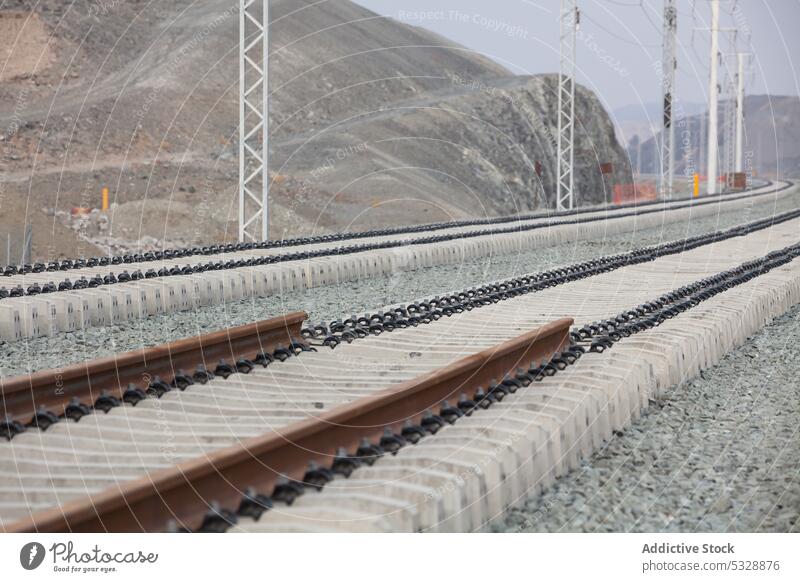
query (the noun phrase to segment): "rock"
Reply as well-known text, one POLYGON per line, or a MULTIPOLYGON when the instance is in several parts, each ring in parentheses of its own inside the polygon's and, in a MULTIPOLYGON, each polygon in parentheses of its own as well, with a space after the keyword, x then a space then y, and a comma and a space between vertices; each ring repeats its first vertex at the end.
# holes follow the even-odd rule
POLYGON ((724 513, 730 511, 733 507, 732 501, 728 495, 723 494, 713 503, 712 508, 714 512, 720 513, 724 513))

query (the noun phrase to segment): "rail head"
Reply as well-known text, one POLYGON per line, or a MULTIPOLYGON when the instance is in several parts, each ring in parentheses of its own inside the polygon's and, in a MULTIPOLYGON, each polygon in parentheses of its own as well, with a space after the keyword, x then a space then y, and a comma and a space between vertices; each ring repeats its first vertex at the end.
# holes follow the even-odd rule
POLYGON ((200 335, 157 346, 135 350, 68 366, 0 380, 0 396, 3 408, 0 412, 7 422, 15 421, 25 424, 33 418, 36 411, 44 409, 58 416, 63 415, 67 407, 77 399, 91 407, 104 392, 119 398, 131 384, 145 390, 150 381, 157 376, 167 383, 171 382, 179 370, 193 371, 199 367, 211 370, 221 359, 234 363, 240 358, 252 358, 260 352, 273 350, 278 346, 285 346, 301 337, 301 328, 308 315, 304 312, 293 312, 288 314, 249 324, 200 335))
POLYGON ((408 422, 419 425, 427 411, 463 394, 470 398, 480 389, 523 367, 544 362, 570 345, 569 333, 573 320, 565 318, 547 324, 500 344, 460 359, 444 367, 391 387, 374 395, 340 406, 317 416, 248 440, 86 497, 69 502, 61 507, 43 511, 9 525, 7 532, 116 532, 165 531, 170 520, 182 529, 196 530, 213 504, 236 511, 248 490, 269 496, 280 482, 302 483, 310 462, 328 467, 341 450, 354 451, 364 439, 376 443, 387 429, 397 434, 408 422))

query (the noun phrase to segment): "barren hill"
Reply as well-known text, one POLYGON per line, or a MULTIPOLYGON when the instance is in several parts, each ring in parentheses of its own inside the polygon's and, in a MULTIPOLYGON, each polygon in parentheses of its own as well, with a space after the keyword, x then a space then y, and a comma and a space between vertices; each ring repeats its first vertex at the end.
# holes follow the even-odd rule
MULTIPOLYGON (((0 30, 13 41, 0 58, 0 217, 0 231, 32 221, 36 256, 97 252, 85 239, 123 249, 147 235, 153 244, 230 239, 235 236, 238 100, 238 14, 231 0, 124 0, 10 0, 0 8, 0 30), (69 219, 65 214, 75 207, 97 208, 103 186, 109 187, 114 205, 108 217, 69 219)), ((274 0, 271 4, 271 169, 273 173, 272 233, 275 237, 305 232, 511 213, 542 206, 554 192, 555 82, 553 76, 517 77, 494 62, 430 32, 382 17, 347 1, 274 0)), ((578 88, 577 187, 583 202, 605 200, 598 164, 613 161, 618 181, 629 180, 626 156, 617 143, 607 115, 591 92, 578 88)))

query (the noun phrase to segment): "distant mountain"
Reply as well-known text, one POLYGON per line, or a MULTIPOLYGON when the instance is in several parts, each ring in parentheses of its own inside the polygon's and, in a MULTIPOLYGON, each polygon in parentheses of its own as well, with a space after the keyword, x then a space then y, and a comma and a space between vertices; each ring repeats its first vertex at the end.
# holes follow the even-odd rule
MULTIPOLYGON (((753 95, 745 98, 745 136, 744 153, 745 161, 758 176, 773 177, 800 177, 800 96, 786 96, 753 95)), ((687 166, 705 168, 706 147, 704 115, 695 114, 676 122, 676 172, 686 173, 687 166)), ((641 173, 658 173, 658 167, 656 143, 660 143, 660 133, 655 142, 652 136, 643 141, 640 148, 637 140, 628 135, 628 148, 633 169, 639 167, 638 156, 641 155, 641 173)), ((722 157, 723 118, 726 102, 720 102, 718 141, 722 157)))
MULTIPOLYGON (((660 120, 662 112, 662 107, 661 103, 652 102, 643 104, 630 104, 614 109, 612 113, 612 118, 617 122, 641 122, 646 123, 650 120, 656 121, 660 120)), ((706 103, 694 102, 676 102, 676 108, 679 103, 683 110, 685 115, 695 115, 706 110, 706 103)))
MULTIPOLYGON (((610 115, 615 126, 618 139, 624 143, 628 143, 637 135, 641 141, 652 137, 653 126, 660 127, 662 122, 662 104, 655 102, 640 104, 630 104, 614 109, 610 115)), ((676 115, 680 107, 684 116, 692 116, 700 114, 706 110, 706 104, 697 102, 683 102, 676 101, 676 115)))

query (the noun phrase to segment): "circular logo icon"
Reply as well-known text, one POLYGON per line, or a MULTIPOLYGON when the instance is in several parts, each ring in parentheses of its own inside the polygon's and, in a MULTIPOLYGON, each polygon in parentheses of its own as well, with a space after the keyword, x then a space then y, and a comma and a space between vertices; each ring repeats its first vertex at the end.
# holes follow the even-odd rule
POLYGON ((27 570, 33 570, 40 566, 45 557, 45 549, 43 545, 37 542, 30 542, 23 546, 20 552, 20 562, 23 568, 27 570))

